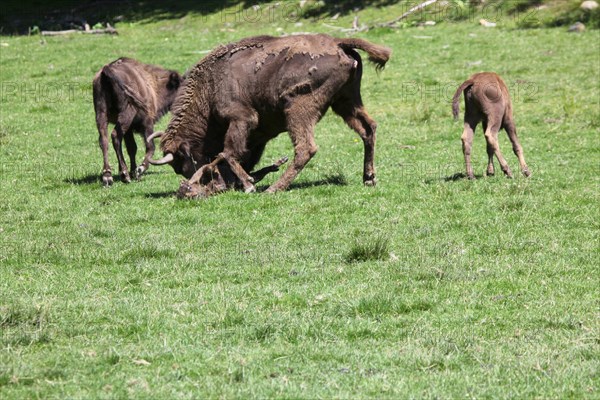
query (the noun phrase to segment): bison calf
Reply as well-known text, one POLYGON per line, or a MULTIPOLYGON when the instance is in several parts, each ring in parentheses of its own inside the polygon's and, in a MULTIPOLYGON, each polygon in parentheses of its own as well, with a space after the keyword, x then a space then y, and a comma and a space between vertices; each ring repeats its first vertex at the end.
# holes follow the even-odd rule
POLYGON ((473 169, 471 163, 471 150, 474 132, 478 123, 482 123, 487 145, 488 160, 487 175, 494 175, 493 155, 495 155, 499 162, 502 170, 511 179, 513 176, 507 163, 500 151, 498 143, 498 132, 501 128, 505 129, 513 146, 513 150, 518 158, 522 172, 527 178, 531 174, 524 159, 523 151, 518 139, 512 112, 512 105, 507 87, 501 78, 496 73, 490 72, 481 72, 473 75, 460 85, 453 97, 452 106, 454 118, 458 118, 460 94, 464 91, 465 103, 464 130, 461 138, 468 179, 474 179, 473 169))
POLYGON ((122 150, 122 141, 124 137, 131 165, 131 171, 135 171, 136 177, 141 176, 147 169, 154 152, 154 142, 146 142, 146 153, 142 164, 136 168, 135 156, 137 149, 133 134, 134 130, 147 137, 152 134, 154 124, 169 110, 174 100, 177 90, 182 82, 182 78, 177 72, 152 65, 145 64, 129 58, 120 58, 115 61, 104 66, 95 76, 93 80, 93 98, 96 117, 96 122, 99 133, 99 143, 103 153, 104 164, 101 177, 104 185, 107 186, 113 183, 111 168, 108 161, 108 133, 107 128, 109 122, 115 125, 111 135, 113 144, 119 163, 119 173, 122 181, 129 183, 130 179, 122 150))

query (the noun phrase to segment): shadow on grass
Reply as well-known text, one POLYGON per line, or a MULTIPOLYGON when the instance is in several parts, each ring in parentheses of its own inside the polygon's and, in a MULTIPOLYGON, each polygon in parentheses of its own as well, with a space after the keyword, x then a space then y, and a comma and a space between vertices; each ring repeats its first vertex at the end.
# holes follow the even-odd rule
MULTIPOLYGON (((460 172, 449 176, 436 178, 430 178, 425 180, 425 183, 429 184, 434 183, 441 181, 448 182, 453 182, 461 180, 466 180, 468 179, 465 173, 460 172)), ((483 175, 475 175, 475 179, 480 179, 484 177, 483 175)))
MULTIPOLYGON (((76 185, 81 185, 100 184, 102 183, 101 178, 99 174, 88 174, 82 177, 70 177, 63 180, 64 183, 76 185)), ((144 173, 141 179, 144 179, 144 176, 156 174, 162 174, 163 172, 152 171, 148 171, 144 173)), ((119 175, 113 175, 112 176, 114 184, 117 183, 122 183, 119 175)), ((131 183, 135 183, 137 179, 133 178, 131 183)))
POLYGON ((41 30, 80 29, 86 23, 92 26, 97 23, 135 22, 142 21, 151 22, 168 19, 179 19, 189 14, 195 14, 205 16, 221 11, 221 19, 224 23, 233 21, 240 22, 248 21, 254 23, 260 18, 300 19, 305 18, 324 18, 336 15, 343 15, 369 7, 382 7, 396 3, 398 0, 351 0, 342 2, 328 1, 309 1, 300 6, 300 1, 286 0, 278 3, 271 0, 213 0, 203 1, 191 0, 169 1, 148 0, 144 1, 120 0, 88 0, 77 3, 70 0, 57 0, 46 2, 31 0, 23 0, 18 2, 6 2, 2 7, 0 18, 0 32, 7 34, 26 34, 34 26, 41 30), (257 8, 258 5, 276 5, 272 12, 263 8, 257 8), (237 9, 229 9, 236 5, 237 9))
MULTIPOLYGON (((89 174, 87 175, 79 178, 71 177, 64 179, 63 182, 68 184, 77 185, 100 184, 101 182, 100 176, 97 174, 89 174)), ((113 180, 116 181, 119 179, 118 176, 113 176, 113 180)))
MULTIPOLYGON (((323 186, 327 186, 331 185, 336 186, 347 186, 347 181, 344 175, 339 174, 335 175, 329 176, 324 179, 315 181, 303 182, 290 185, 289 189, 300 189, 323 186)), ((168 191, 164 192, 149 193, 145 195, 146 198, 157 199, 168 198, 176 196, 177 191, 168 191)), ((257 193, 263 193, 270 186, 266 185, 261 185, 257 187, 257 193)), ((215 194, 212 196, 217 196, 223 193, 215 194)), ((230 189, 227 191, 233 191, 236 189, 230 189)))
POLYGON ((177 192, 175 191, 164 191, 166 192, 161 192, 149 193, 145 194, 145 197, 151 199, 161 199, 175 197, 177 192))
MULTIPOLYGON (((312 181, 296 183, 292 183, 288 189, 301 189, 315 187, 332 185, 335 186, 347 186, 347 181, 346 177, 342 174, 337 174, 335 175, 330 175, 323 179, 312 181)), ((261 192, 265 191, 268 187, 268 185, 261 185, 257 187, 257 191, 261 192)))

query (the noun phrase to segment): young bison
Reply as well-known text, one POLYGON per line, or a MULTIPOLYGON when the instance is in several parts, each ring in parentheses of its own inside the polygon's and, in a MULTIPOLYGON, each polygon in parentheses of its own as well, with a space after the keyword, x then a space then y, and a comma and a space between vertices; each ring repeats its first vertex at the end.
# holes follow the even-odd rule
POLYGON ((135 171, 136 178, 140 177, 147 169, 154 152, 154 143, 144 141, 146 145, 146 154, 141 166, 136 168, 135 156, 137 149, 133 134, 134 130, 148 137, 152 134, 154 124, 170 109, 182 80, 177 72, 152 65, 145 64, 129 58, 120 58, 115 61, 104 66, 95 76, 93 80, 93 97, 97 128, 99 132, 99 143, 103 153, 104 164, 101 177, 104 185, 107 186, 113 183, 111 168, 108 161, 108 135, 107 128, 109 122, 115 125, 111 135, 113 146, 117 155, 121 180, 127 183, 131 182, 122 151, 122 141, 124 137, 131 165, 131 171, 135 171))
POLYGON ((519 142, 513 117, 511 101, 507 87, 501 78, 495 72, 481 72, 473 75, 459 86, 453 98, 452 107, 454 118, 458 118, 460 94, 464 91, 465 101, 464 130, 461 138, 468 179, 474 179, 473 169, 471 163, 471 150, 474 132, 478 123, 482 123, 487 145, 488 160, 487 175, 494 175, 493 155, 495 155, 507 177, 512 178, 513 176, 507 163, 500 151, 498 143, 498 132, 501 128, 505 129, 513 146, 513 150, 518 158, 522 172, 528 178, 531 174, 524 159, 522 147, 519 142))
MULTIPOLYGON (((227 164, 213 162, 212 165, 206 167, 204 171, 197 181, 192 183, 187 180, 183 180, 177 193, 177 197, 181 199, 200 199, 205 198, 232 188, 237 189, 242 189, 243 185, 237 176, 231 170, 227 164)), ((274 163, 259 170, 248 173, 254 183, 260 182, 267 174, 279 171, 280 166, 284 164, 288 161, 288 157, 283 157, 274 163)))

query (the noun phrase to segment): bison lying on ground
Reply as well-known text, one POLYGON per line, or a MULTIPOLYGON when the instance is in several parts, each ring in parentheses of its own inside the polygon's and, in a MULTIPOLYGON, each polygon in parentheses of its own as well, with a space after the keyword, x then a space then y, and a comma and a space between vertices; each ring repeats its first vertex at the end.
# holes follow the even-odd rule
POLYGON ((177 72, 142 63, 129 58, 120 58, 115 61, 104 66, 95 76, 93 82, 93 98, 96 115, 96 122, 99 133, 99 143, 103 153, 104 164, 102 174, 103 185, 111 185, 113 181, 111 169, 108 160, 108 135, 107 128, 109 122, 116 125, 111 133, 113 146, 118 157, 120 178, 125 182, 131 182, 122 151, 122 141, 124 137, 131 164, 131 170, 135 172, 137 177, 147 170, 149 161, 154 153, 154 144, 150 142, 146 143, 146 153, 142 164, 136 168, 135 156, 137 148, 132 131, 141 132, 146 138, 152 134, 154 124, 170 109, 182 80, 177 72))
MULTIPOLYGON (((197 199, 206 198, 214 194, 227 190, 231 188, 240 189, 240 181, 232 172, 229 166, 221 163, 210 168, 206 168, 205 171, 196 183, 192 184, 188 181, 182 181, 176 196, 181 199, 197 199)), ((250 175, 254 183, 258 183, 269 173, 278 171, 280 166, 288 161, 288 157, 283 157, 274 163, 255 172, 251 172, 250 175)))
POLYGON ((355 49, 364 50, 378 69, 383 68, 390 55, 390 50, 361 39, 340 39, 321 34, 282 37, 258 36, 219 47, 192 68, 173 105, 173 116, 161 140, 164 158, 150 162, 157 165, 169 163, 177 173, 189 178, 189 185, 199 184, 206 172, 223 163, 228 166, 246 192, 254 191, 253 178, 247 174, 259 161, 267 142, 283 131, 288 131, 294 147, 294 159, 277 182, 268 188, 267 193, 286 189, 317 151, 313 130, 330 106, 364 141, 364 161, 363 182, 368 185, 375 185, 374 153, 376 124, 364 109, 360 93, 362 66, 361 58, 355 49))
POLYGON ((454 118, 458 118, 460 94, 464 91, 465 102, 464 129, 462 136, 463 151, 466 165, 468 179, 474 179, 473 169, 471 163, 471 150, 474 132, 478 123, 482 123, 487 145, 488 160, 487 175, 494 175, 493 155, 496 156, 501 166, 502 171, 509 177, 513 176, 507 163, 500 151, 498 143, 498 132, 501 128, 505 129, 513 146, 513 150, 518 158, 522 172, 527 178, 531 174, 527 166, 523 155, 523 151, 518 139, 512 112, 512 106, 508 90, 504 82, 495 72, 481 72, 473 75, 459 86, 453 98, 452 107, 454 118))

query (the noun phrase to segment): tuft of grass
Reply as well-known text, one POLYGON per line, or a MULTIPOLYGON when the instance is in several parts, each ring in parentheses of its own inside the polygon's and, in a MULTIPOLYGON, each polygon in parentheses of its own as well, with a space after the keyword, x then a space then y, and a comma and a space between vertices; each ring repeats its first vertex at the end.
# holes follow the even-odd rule
POLYGON ((346 262, 350 263, 370 261, 386 261, 389 257, 389 239, 381 234, 379 234, 372 237, 365 235, 355 239, 355 242, 345 257, 346 262))

